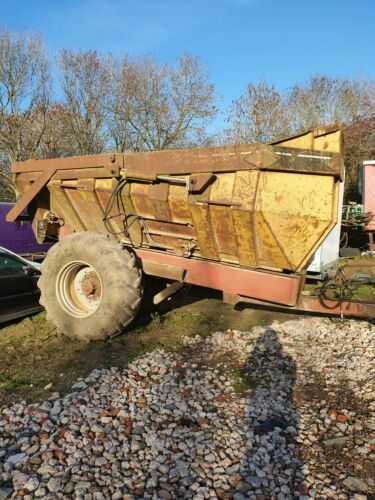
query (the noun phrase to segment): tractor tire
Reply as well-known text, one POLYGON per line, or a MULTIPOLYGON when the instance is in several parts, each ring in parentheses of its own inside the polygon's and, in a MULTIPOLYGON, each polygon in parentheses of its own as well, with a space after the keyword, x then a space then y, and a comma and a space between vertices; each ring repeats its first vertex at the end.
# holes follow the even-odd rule
POLYGON ((105 339, 118 333, 134 319, 140 307, 143 291, 142 272, 134 254, 106 235, 90 232, 83 232, 70 235, 51 247, 41 267, 41 276, 38 282, 41 293, 40 303, 46 308, 47 320, 51 321, 61 332, 70 337, 86 341, 105 339))

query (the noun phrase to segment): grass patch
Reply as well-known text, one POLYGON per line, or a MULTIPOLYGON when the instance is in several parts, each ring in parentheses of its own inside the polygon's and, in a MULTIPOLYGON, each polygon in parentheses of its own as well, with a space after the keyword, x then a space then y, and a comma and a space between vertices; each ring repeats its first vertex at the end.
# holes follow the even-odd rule
POLYGON ((46 398, 53 392, 57 391, 64 394, 79 377, 84 377, 95 368, 125 367, 139 356, 158 348, 173 351, 183 351, 182 337, 187 336, 197 336, 206 337, 216 331, 223 331, 229 328, 247 330, 257 324, 265 324, 277 319, 290 318, 286 315, 249 309, 242 311, 236 311, 216 297, 201 296, 200 290, 197 296, 187 295, 161 305, 157 311, 142 310, 137 319, 127 332, 106 342, 101 341, 85 344, 58 334, 52 324, 46 321, 46 316, 44 312, 31 317, 0 327, 0 407, 21 399, 25 399, 30 402, 46 398))
POLYGON ((354 298, 356 299, 368 301, 375 301, 375 286, 373 285, 367 285, 363 284, 365 285, 360 285, 355 289, 354 294, 354 298))
POLYGON ((47 322, 44 312, 37 315, 9 325, 0 329, 0 406, 22 399, 33 401, 46 397, 53 391, 64 393, 79 376, 86 376, 93 368, 107 368, 112 366, 125 367, 139 356, 158 348, 175 351, 182 348, 182 340, 183 336, 206 335, 215 330, 214 326, 204 313, 186 311, 181 308, 164 314, 153 313, 147 321, 142 316, 129 332, 105 342, 94 342, 86 344, 59 335, 53 325, 47 322), (44 389, 48 384, 53 384, 49 390, 44 389))

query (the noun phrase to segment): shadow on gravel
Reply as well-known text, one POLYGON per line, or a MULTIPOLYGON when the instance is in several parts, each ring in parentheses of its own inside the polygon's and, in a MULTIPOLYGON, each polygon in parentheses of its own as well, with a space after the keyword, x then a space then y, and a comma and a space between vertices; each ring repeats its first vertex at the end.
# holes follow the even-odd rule
POLYGON ((245 418, 248 423, 248 449, 242 476, 249 474, 246 480, 252 487, 252 493, 256 493, 256 498, 270 499, 275 498, 279 500, 297 498, 304 493, 302 465, 299 456, 299 447, 296 440, 299 432, 299 415, 293 401, 293 391, 296 380, 296 366, 294 360, 283 351, 277 333, 272 329, 266 329, 259 337, 253 350, 244 368, 248 387, 254 389, 248 400, 245 410, 245 418))

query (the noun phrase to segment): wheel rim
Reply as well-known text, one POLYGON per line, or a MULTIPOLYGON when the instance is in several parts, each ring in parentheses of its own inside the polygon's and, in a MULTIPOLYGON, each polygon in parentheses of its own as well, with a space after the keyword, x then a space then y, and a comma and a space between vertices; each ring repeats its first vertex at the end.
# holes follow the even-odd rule
POLYGON ((74 261, 65 265, 60 271, 57 277, 56 284, 56 296, 61 307, 70 315, 77 318, 84 318, 89 316, 96 312, 100 305, 102 298, 102 294, 103 288, 101 279, 94 267, 87 263, 82 261, 74 261))

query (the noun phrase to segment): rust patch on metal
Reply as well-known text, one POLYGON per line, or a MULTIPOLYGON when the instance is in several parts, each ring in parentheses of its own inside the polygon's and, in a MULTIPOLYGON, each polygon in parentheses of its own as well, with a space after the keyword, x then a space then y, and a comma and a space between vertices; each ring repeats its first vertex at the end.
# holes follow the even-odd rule
POLYGON ((89 155, 68 157, 40 160, 31 159, 23 162, 17 162, 12 165, 12 172, 15 173, 46 171, 51 169, 56 171, 58 170, 81 169, 107 167, 113 176, 119 175, 119 169, 123 168, 123 155, 105 154, 101 154, 97 155, 89 155))
POLYGON ((87 230, 101 232, 107 232, 107 231, 103 222, 103 212, 101 209, 96 197, 95 192, 81 191, 74 189, 65 189, 65 192, 71 204, 72 204, 84 225, 87 230))
POLYGON ((124 158, 127 177, 135 179, 152 180, 162 174, 176 175, 202 173, 228 172, 238 170, 256 168, 259 162, 267 163, 266 157, 268 156, 268 164, 276 160, 273 156, 271 161, 272 152, 272 148, 267 145, 254 145, 228 146, 213 148, 199 148, 192 150, 173 150, 144 153, 133 153, 125 154, 124 158))
POLYGON ((155 219, 154 206, 152 201, 149 196, 149 190, 150 186, 149 184, 135 183, 129 183, 131 200, 134 207, 135 213, 141 216, 149 218, 155 219))
MULTIPOLYGON (((102 210, 104 215, 104 212, 108 206, 113 191, 117 186, 119 182, 115 179, 96 179, 95 186, 95 191, 97 199, 102 210)), ((107 223, 114 234, 121 235, 124 231, 124 215, 121 209, 121 204, 119 203, 120 206, 118 206, 117 200, 115 200, 108 214, 107 219, 107 223)))
POLYGON ((219 256, 212 229, 209 207, 206 203, 209 199, 211 186, 201 194, 191 194, 189 197, 190 207, 193 224, 196 232, 197 240, 200 254, 208 259, 219 260, 219 256))
POLYGON ((123 204, 125 208, 125 223, 128 233, 126 236, 130 241, 132 245, 137 246, 147 243, 146 237, 145 237, 142 225, 136 214, 136 210, 134 206, 131 194, 131 187, 129 183, 127 183, 119 195, 123 204))
POLYGON ((233 216, 232 211, 230 207, 210 206, 210 212, 214 236, 220 256, 227 254, 233 262, 238 262, 238 243, 235 229, 234 231, 233 216))
MULTIPOLYGON (((84 224, 74 207, 70 202, 66 194, 66 190, 61 188, 61 181, 53 181, 48 184, 48 188, 50 192, 51 200, 51 207, 52 211, 60 216, 64 220, 64 225, 68 224, 71 229, 78 232, 86 229, 84 224)), ((60 231, 61 234, 61 228, 60 231)))
POLYGON ((57 169, 50 167, 37 178, 34 183, 30 185, 30 186, 13 208, 7 213, 6 217, 6 221, 10 222, 14 222, 27 206, 42 189, 43 189, 54 174, 57 169))
POLYGON ((156 219, 170 220, 171 217, 168 203, 169 185, 168 183, 157 183, 148 187, 148 198, 152 201, 154 214, 156 219))
POLYGON ((120 169, 118 166, 113 168, 105 167, 90 168, 78 169, 77 168, 73 169, 61 170, 57 171, 54 178, 63 180, 67 179, 90 178, 115 178, 119 177, 120 169))
POLYGON ((183 189, 179 186, 170 185, 169 192, 168 200, 171 217, 171 221, 175 222, 184 223, 192 223, 192 218, 188 198, 188 191, 185 189, 183 189))
POLYGON ((208 174, 194 174, 189 177, 189 192, 194 193, 199 193, 203 191, 208 185, 214 181, 216 177, 215 175, 211 173, 206 173, 208 174))
POLYGON ((163 233, 171 235, 173 237, 179 237, 188 239, 192 239, 195 237, 195 233, 194 228, 183 224, 175 224, 171 222, 157 221, 151 221, 147 221, 148 230, 152 233, 155 232, 163 233))

